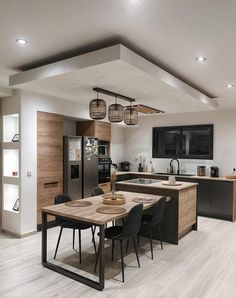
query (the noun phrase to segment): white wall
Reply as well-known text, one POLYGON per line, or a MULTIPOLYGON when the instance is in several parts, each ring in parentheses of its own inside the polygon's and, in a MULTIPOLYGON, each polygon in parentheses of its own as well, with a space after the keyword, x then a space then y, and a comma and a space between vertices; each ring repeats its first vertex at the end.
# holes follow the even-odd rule
POLYGON ((111 141, 110 145, 111 149, 111 156, 112 162, 117 164, 117 166, 120 162, 124 161, 124 154, 125 136, 125 128, 117 125, 116 124, 112 124, 111 129, 111 141))
POLYGON ((214 159, 210 161, 198 160, 180 160, 181 168, 187 173, 196 173, 197 165, 206 165, 208 170, 210 166, 214 165, 219 167, 221 176, 231 174, 233 167, 236 167, 236 110, 229 110, 219 111, 216 110, 208 112, 185 113, 181 114, 168 114, 156 115, 145 117, 140 117, 139 127, 129 128, 125 128, 125 158, 133 164, 132 170, 137 170, 138 163, 133 160, 140 154, 143 154, 146 158, 146 165, 152 160, 156 172, 166 172, 167 168, 169 165, 170 159, 152 159, 152 127, 183 125, 206 124, 214 124, 214 159))
MULTIPOLYGON (((21 111, 21 99, 20 92, 18 91, 16 92, 15 92, 14 96, 10 97, 3 98, 1 99, 2 109, 2 115, 16 114, 20 115, 21 111)), ((20 214, 19 213, 4 211, 2 213, 2 229, 10 231, 15 233, 20 234, 21 228, 20 214)), ((20 186, 21 182, 21 174, 19 178, 19 180, 15 183, 19 185, 19 193, 21 190, 20 186)), ((1 197, 2 205, 3 203, 2 188, 1 190, 1 197)), ((21 145, 19 147, 19 155, 21 151, 21 145)), ((2 126, 3 119, 2 118, 1 125, 2 126)), ((19 130, 21 135, 21 127, 19 130)), ((21 209, 21 203, 20 205, 20 211, 21 209)), ((21 144, 21 140, 20 139, 20 144, 21 144)), ((15 144, 18 145, 19 143, 15 144)))
POLYGON ((21 91, 21 166, 21 193, 23 198, 22 203, 22 215, 21 234, 28 233, 36 230, 37 222, 37 111, 41 111, 60 114, 73 117, 86 118, 88 117, 88 105, 83 106, 75 102, 52 97, 38 94, 26 91, 21 91), (27 170, 29 170, 33 173, 31 177, 27 177, 27 170))

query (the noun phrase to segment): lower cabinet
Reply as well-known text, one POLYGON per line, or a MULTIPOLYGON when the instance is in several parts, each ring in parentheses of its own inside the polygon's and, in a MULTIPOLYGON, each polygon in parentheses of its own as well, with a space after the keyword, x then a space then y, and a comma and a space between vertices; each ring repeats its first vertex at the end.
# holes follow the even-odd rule
POLYGON ((235 220, 234 209, 234 183, 235 182, 204 179, 198 179, 178 177, 177 178, 178 181, 182 181, 198 183, 198 205, 197 203, 198 211, 198 215, 206 216, 234 221, 235 220))
MULTIPOLYGON (((236 182, 230 181, 216 180, 206 179, 200 178, 182 177, 175 176, 177 181, 182 181, 189 182, 198 183, 197 194, 197 205, 198 215, 228 220, 233 221, 236 219, 236 207, 234 207, 236 204, 236 182)), ((118 175, 118 181, 122 181, 137 178, 147 178, 165 180, 169 179, 167 175, 159 175, 155 174, 151 175, 139 174, 127 174, 118 175)))
POLYGON ((111 183, 109 182, 105 183, 98 184, 98 187, 102 189, 104 193, 107 193, 111 191, 111 183))
POLYGON ((128 173, 126 174, 118 175, 117 178, 117 182, 122 181, 129 180, 133 178, 134 174, 130 174, 128 173))

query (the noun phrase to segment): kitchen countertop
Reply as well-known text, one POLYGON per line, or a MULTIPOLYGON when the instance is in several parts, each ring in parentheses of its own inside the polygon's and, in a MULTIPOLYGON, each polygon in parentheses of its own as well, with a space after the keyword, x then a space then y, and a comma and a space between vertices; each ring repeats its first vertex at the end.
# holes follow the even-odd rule
MULTIPOLYGON (((183 177, 189 179, 187 178, 200 179, 212 180, 221 181, 225 181, 236 182, 236 177, 235 179, 231 179, 223 177, 219 177, 201 176, 194 175, 192 176, 186 176, 183 174, 179 175, 174 175, 177 177, 183 177)), ((165 176, 169 176, 169 174, 158 174, 147 172, 140 172, 128 171, 130 172, 122 171, 117 171, 117 175, 132 174, 136 174, 143 175, 141 174, 148 175, 165 176)))
POLYGON ((166 185, 161 184, 168 181, 163 180, 162 181, 149 184, 139 184, 126 181, 115 182, 117 183, 115 184, 124 184, 136 186, 141 186, 149 188, 158 188, 172 190, 177 190, 179 191, 199 185, 197 184, 199 183, 194 183, 184 182, 180 181, 181 185, 172 186, 166 185))

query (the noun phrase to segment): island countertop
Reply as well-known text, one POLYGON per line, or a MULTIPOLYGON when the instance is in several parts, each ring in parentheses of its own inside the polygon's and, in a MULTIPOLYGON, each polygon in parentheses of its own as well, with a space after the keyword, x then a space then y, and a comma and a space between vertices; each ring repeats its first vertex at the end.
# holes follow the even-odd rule
POLYGON ((150 189, 151 188, 173 190, 181 191, 198 185, 198 183, 180 182, 177 181, 175 186, 169 185, 165 185, 162 183, 168 183, 168 181, 162 180, 160 180, 160 181, 148 184, 134 183, 128 181, 124 181, 116 182, 116 184, 123 184, 136 186, 140 186, 145 187, 150 189), (181 185, 178 185, 178 183, 181 183, 181 185))
MULTIPOLYGON (((202 176, 195 175, 189 176, 190 175, 186 176, 184 174, 176 175, 173 174, 176 178, 181 177, 181 178, 192 179, 199 179, 217 181, 223 181, 236 182, 236 177, 235 179, 231 179, 224 177, 220 177, 202 176)), ((117 175, 119 176, 120 175, 130 174, 150 176, 156 176, 157 178, 158 180, 158 176, 165 176, 167 177, 171 175, 169 174, 160 174, 147 172, 143 172, 127 171, 117 171, 117 175)))

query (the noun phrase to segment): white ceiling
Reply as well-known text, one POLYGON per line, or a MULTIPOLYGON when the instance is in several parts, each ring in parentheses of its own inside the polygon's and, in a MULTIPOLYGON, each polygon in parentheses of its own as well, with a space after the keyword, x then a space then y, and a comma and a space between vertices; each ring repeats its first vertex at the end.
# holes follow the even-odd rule
MULTIPOLYGON (((196 1, 182 0, 121 0, 117 1, 105 0, 42 0, 38 1, 26 0, 0 0, 0 86, 6 86, 7 73, 13 70, 19 71, 28 67, 68 56, 113 43, 121 42, 181 78, 195 87, 214 97, 219 98, 219 108, 229 108, 236 107, 236 88, 228 90, 224 85, 229 82, 236 84, 236 20, 235 16, 236 6, 236 0, 200 0, 196 1), (23 48, 15 44, 15 38, 23 37, 29 40, 29 44, 23 48), (208 61, 204 64, 198 64, 194 58, 200 55, 206 56, 208 61)), ((147 88, 134 86, 138 81, 139 72, 135 80, 131 84, 124 87, 124 92, 139 92, 139 98, 154 98, 151 86, 151 80, 146 84, 147 88)), ((164 105, 166 97, 174 99, 173 94, 159 94, 158 100, 160 105, 164 105)), ((114 73, 111 80, 105 84, 116 84, 114 73)), ((188 100, 189 109, 195 109, 195 104, 188 100)), ((124 64, 120 74, 121 76, 126 69, 124 64)), ((167 108, 171 111, 173 105, 167 108)), ((93 76, 90 82, 94 82, 93 76)), ((203 108, 208 108, 205 104, 203 108)))

